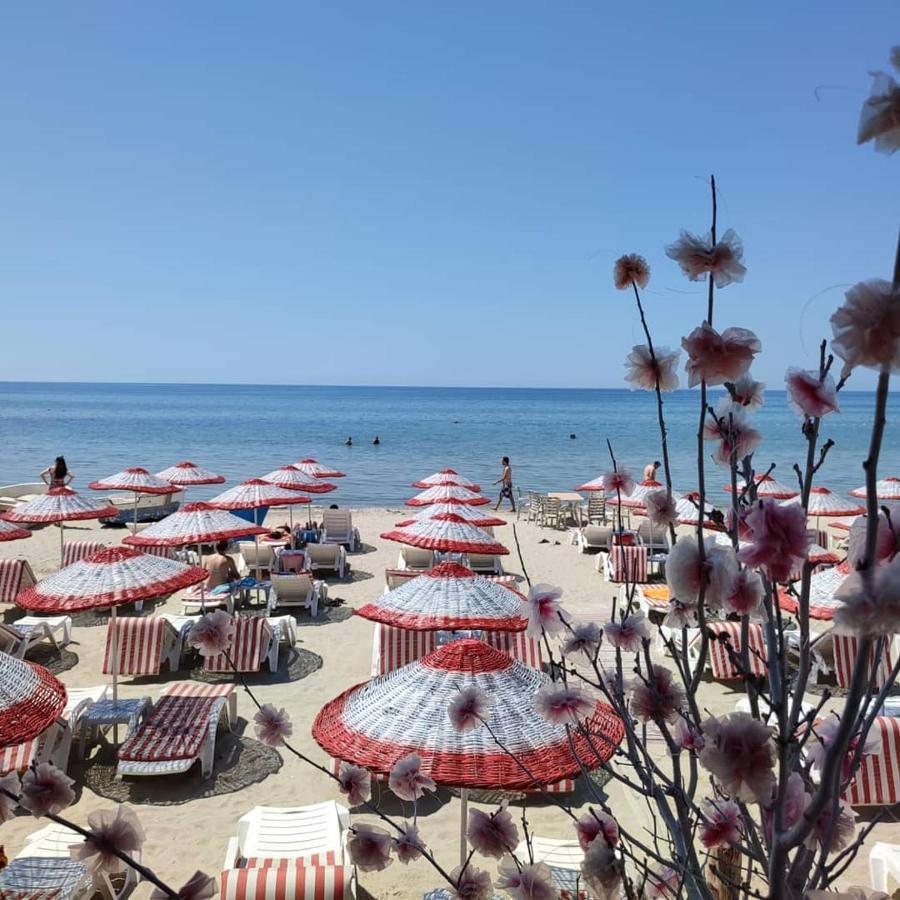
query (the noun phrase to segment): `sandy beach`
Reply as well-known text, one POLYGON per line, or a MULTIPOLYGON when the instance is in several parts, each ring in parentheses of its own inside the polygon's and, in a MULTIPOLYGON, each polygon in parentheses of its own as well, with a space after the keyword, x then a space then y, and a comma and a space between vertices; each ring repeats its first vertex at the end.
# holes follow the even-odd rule
MULTIPOLYGON (((377 537, 406 515, 402 509, 353 509, 353 518, 363 542, 363 551, 349 555, 352 570, 343 580, 329 579, 329 606, 314 620, 305 612, 298 614, 299 648, 321 658, 321 666, 295 682, 263 675, 253 681, 258 700, 288 709, 294 725, 293 743, 319 763, 327 764, 327 757, 309 734, 312 721, 322 705, 345 689, 369 678, 374 624, 351 613, 384 591, 384 569, 397 563, 399 545, 377 537)), ((303 805, 341 796, 329 779, 287 753, 279 770, 234 792, 205 797, 198 770, 179 781, 180 795, 160 779, 151 801, 133 804, 147 833, 143 861, 175 886, 182 883, 198 868, 216 877, 221 869, 227 843, 241 815, 256 805, 303 805)), ((581 554, 566 531, 538 527, 523 520, 516 525, 522 553, 531 581, 557 584, 564 590, 564 606, 574 617, 602 622, 608 618, 615 590, 595 571, 595 556, 581 554)), ((420 833, 448 870, 457 865, 459 848, 459 799, 442 789, 419 806, 420 833)), ((423 861, 405 867, 396 861, 384 872, 360 875, 359 897, 416 897, 441 884, 438 875, 423 861)), ((106 628, 76 624, 73 643, 66 649, 78 655, 77 664, 59 676, 68 687, 80 687, 105 683, 100 664, 106 628)), ((39 579, 57 569, 59 560, 58 531, 48 526, 27 541, 0 545, 0 557, 27 557, 39 579)), ((532 800, 528 810, 529 826, 537 835, 570 839, 574 835, 567 815, 543 800, 532 800)), ((164 671, 157 679, 122 678, 120 692, 123 697, 155 697, 166 683, 189 675, 164 671)), ((731 711, 738 695, 733 688, 707 680, 701 685, 701 705, 713 713, 731 711)), ((28 817, 20 817, 0 827, 0 841, 12 859, 26 836, 41 824, 28 817)), ((609 784, 613 807, 620 817, 639 822, 645 814, 644 799, 609 784)), ((66 531, 69 540, 90 538, 117 545, 127 531, 74 522, 66 531)), ((79 781, 76 804, 67 812, 81 824, 91 811, 113 805, 79 781)), ((497 528, 497 537, 513 551, 503 562, 508 572, 522 574, 511 526, 497 528)), ((238 695, 239 730, 252 740, 252 703, 241 691, 238 695)), ((861 854, 843 880, 847 884, 867 882, 866 858, 861 854)), ((900 829, 894 823, 881 823, 871 840, 898 840, 900 829)), ((402 815, 401 804, 383 787, 379 796, 386 812, 402 815)), ((221 739, 216 771, 224 765, 238 773, 246 765, 241 758, 221 760, 221 739)), ((78 780, 85 766, 73 750, 69 773, 78 780)), ((177 594, 154 611, 182 612, 177 594)), ((21 614, 17 608, 5 608, 5 621, 12 622, 21 614)), ((573 796, 575 811, 588 797, 584 791, 573 796)), ((282 511, 272 511, 268 522, 281 521, 282 511)), ((150 888, 140 885, 135 896, 146 896, 150 888)), ((486 860, 488 870, 497 870, 492 860, 486 860)))

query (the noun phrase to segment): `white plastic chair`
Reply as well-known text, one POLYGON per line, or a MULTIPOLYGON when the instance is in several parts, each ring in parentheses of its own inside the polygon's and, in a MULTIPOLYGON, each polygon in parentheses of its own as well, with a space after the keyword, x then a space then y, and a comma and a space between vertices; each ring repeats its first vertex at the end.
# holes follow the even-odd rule
POLYGON ((334 543, 345 545, 352 552, 358 549, 360 541, 358 530, 353 527, 351 514, 349 510, 335 509, 324 509, 322 515, 322 543, 334 543))
POLYGON ((322 543, 320 544, 308 544, 306 548, 307 554, 307 568, 314 573, 319 570, 335 571, 340 578, 344 578, 346 563, 346 551, 343 545, 335 543, 322 543))
POLYGON ((268 597, 268 603, 270 614, 280 608, 288 606, 296 606, 308 608, 312 617, 317 616, 319 602, 324 600, 327 596, 327 586, 322 582, 315 581, 309 573, 300 573, 296 574, 272 574, 271 579, 271 586, 268 597))

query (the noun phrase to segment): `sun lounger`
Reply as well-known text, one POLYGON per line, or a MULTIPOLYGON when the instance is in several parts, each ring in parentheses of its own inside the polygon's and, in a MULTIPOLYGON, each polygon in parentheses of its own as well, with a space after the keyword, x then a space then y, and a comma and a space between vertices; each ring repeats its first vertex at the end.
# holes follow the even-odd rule
MULTIPOLYGON (((145 675, 158 675, 163 663, 167 663, 171 671, 178 671, 184 638, 191 624, 187 621, 179 630, 165 616, 147 616, 143 617, 119 617, 115 620, 116 632, 116 644, 118 664, 116 670, 118 675, 140 676, 145 675)), ((113 620, 108 623, 103 666, 103 674, 111 674, 113 670, 113 620)))
MULTIPOLYGON (((23 848, 17 856, 17 860, 58 860, 71 861, 70 846, 79 843, 83 840, 81 835, 64 825, 55 823, 50 823, 27 837, 23 848)), ((98 891, 107 900, 118 900, 132 891, 141 877, 133 868, 126 866, 122 874, 111 877, 103 871, 98 871, 93 878, 92 889, 98 891)), ((130 854, 138 863, 142 860, 140 850, 130 854)))
POLYGON ((167 686, 161 691, 160 697, 222 698, 225 702, 229 726, 233 726, 237 719, 237 697, 232 684, 206 684, 195 681, 178 681, 167 686))
POLYGON ((652 613, 657 615, 665 615, 669 608, 670 592, 666 584, 660 585, 637 585, 635 591, 634 598, 638 608, 649 618, 652 613))
POLYGON ((13 772, 23 773, 34 763, 50 762, 62 771, 66 771, 72 743, 72 730, 68 721, 60 717, 39 735, 31 740, 17 745, 8 746, 0 749, 0 776, 13 772))
POLYGON ((243 575, 255 575, 257 568, 262 572, 268 572, 272 569, 275 556, 275 546, 268 544, 256 544, 252 541, 239 541, 238 545, 239 549, 239 558, 237 563, 238 571, 243 575))
POLYGON ((869 862, 870 884, 877 891, 889 893, 890 889, 890 883, 900 884, 900 845, 883 842, 877 842, 872 845, 869 855, 869 862))
POLYGON ((205 658, 204 667, 207 671, 220 672, 259 672, 266 661, 271 672, 277 671, 279 651, 282 642, 289 647, 296 646, 296 625, 292 616, 283 616, 275 618, 264 618, 256 616, 244 616, 235 618, 235 628, 233 640, 228 656, 222 654, 218 656, 205 658))
POLYGON ((23 658, 31 648, 45 641, 57 649, 70 643, 72 622, 71 617, 67 616, 40 617, 35 616, 25 616, 10 625, 0 623, 0 650, 18 658, 23 658))
POLYGON ((28 561, 23 559, 1 559, 0 564, 0 603, 14 603, 18 594, 37 583, 35 576, 28 561))
POLYGON ((605 580, 614 583, 621 583, 642 584, 647 583, 648 565, 648 550, 644 545, 625 546, 614 544, 603 557, 603 569, 605 580))
POLYGON ((21 856, 0 872, 0 897, 4 900, 77 900, 90 897, 94 891, 94 881, 85 864, 70 858, 58 856, 21 856))
MULTIPOLYGON (((563 840, 544 838, 533 835, 530 842, 530 849, 534 863, 543 863, 548 866, 553 885, 558 892, 560 898, 588 898, 587 887, 581 876, 581 864, 584 858, 584 853, 577 840, 563 840)), ((529 860, 529 845, 523 841, 516 849, 515 854, 520 860, 529 860)))
POLYGON ((319 544, 308 544, 306 548, 307 554, 307 567, 313 573, 322 570, 335 572, 341 578, 345 576, 346 558, 346 551, 341 544, 321 543, 319 544))
POLYGON ((158 700, 148 718, 139 728, 128 736, 118 750, 117 778, 128 776, 152 777, 187 772, 196 762, 200 763, 202 779, 206 779, 212 774, 216 739, 221 724, 230 727, 226 696, 199 692, 184 695, 166 693, 158 700))
POLYGON ((401 570, 415 570, 421 572, 432 568, 435 563, 435 555, 433 551, 426 549, 409 546, 402 546, 400 550, 397 568, 401 570))
POLYGON ((324 509, 322 515, 321 527, 323 532, 322 537, 323 543, 335 543, 343 545, 352 553, 360 548, 360 538, 358 530, 353 527, 351 514, 349 510, 338 510, 324 509))
POLYGON ((589 524, 576 531, 576 539, 580 552, 584 553, 595 550, 598 551, 604 550, 608 547, 613 531, 612 526, 589 524))
POLYGON ((211 590, 205 587, 201 590, 200 586, 194 586, 183 594, 181 600, 183 613, 187 615, 195 614, 219 608, 225 608, 230 615, 234 612, 234 601, 237 589, 229 585, 222 585, 211 590))
POLYGON ((285 549, 278 549, 275 554, 274 566, 273 573, 282 574, 296 574, 307 570, 306 553, 304 550, 285 549))
POLYGON ((466 561, 464 564, 471 570, 479 574, 502 575, 503 573, 502 561, 500 556, 483 554, 473 554, 471 553, 466 555, 466 561))
POLYGON ((268 603, 270 614, 281 607, 304 607, 309 609, 312 617, 318 616, 318 604, 327 598, 327 587, 324 582, 315 581, 309 572, 295 574, 273 574, 270 579, 271 585, 268 597, 268 603))
POLYGON ((900 769, 897 762, 900 757, 900 718, 889 716, 877 716, 874 720, 870 734, 880 738, 877 748, 872 754, 863 756, 858 771, 844 794, 845 799, 853 806, 892 806, 900 800, 900 769))
MULTIPOLYGON (((858 652, 858 643, 857 638, 851 635, 841 635, 830 632, 830 636, 834 657, 834 668, 838 686, 845 689, 849 688, 852 680, 852 674, 858 652)), ((900 654, 900 637, 895 635, 887 641, 879 661, 875 681, 875 688, 881 688, 890 674, 894 664, 900 654)), ((871 648, 870 667, 875 661, 877 643, 871 648)))
POLYGON ((639 541, 646 547, 651 554, 659 552, 667 553, 670 548, 668 529, 657 526, 652 526, 648 518, 642 517, 636 530, 639 541))
MULTIPOLYGON (((740 659, 742 647, 741 638, 741 623, 729 621, 713 621, 706 623, 707 632, 713 632, 719 639, 709 638, 706 664, 715 680, 733 680, 743 678, 740 659)), ((761 625, 757 623, 749 623, 749 658, 750 674, 763 677, 767 672, 765 642, 761 625)), ((687 633, 689 662, 693 670, 699 663, 699 656, 701 644, 701 633, 699 628, 688 628, 687 633)), ((676 652, 681 652, 682 629, 662 626, 660 631, 663 638, 674 645, 676 652)))
POLYGON ((64 547, 62 567, 65 567, 82 560, 106 548, 104 543, 97 541, 68 541, 64 547))

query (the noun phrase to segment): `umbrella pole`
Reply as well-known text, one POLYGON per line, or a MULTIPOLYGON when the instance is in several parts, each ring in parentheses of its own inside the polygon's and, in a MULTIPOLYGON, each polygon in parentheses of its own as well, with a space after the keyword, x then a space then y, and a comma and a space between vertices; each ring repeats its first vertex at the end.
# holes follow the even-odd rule
MULTIPOLYGON (((206 578, 201 584, 201 615, 205 614, 205 590, 206 578)), ((197 547, 198 555, 198 565, 202 567, 202 543, 198 541, 197 547)))
POLYGON ((60 531, 60 567, 62 567, 64 562, 64 523, 65 522, 61 521, 58 523, 60 531))
POLYGON ((461 805, 460 834, 460 867, 465 866, 467 851, 466 833, 468 813, 468 788, 463 788, 460 793, 461 805))
POLYGON ((133 521, 133 533, 136 534, 137 532, 137 526, 138 504, 138 494, 136 491, 134 494, 133 521))
MULTIPOLYGON (((118 645, 116 619, 116 605, 111 606, 111 616, 110 620, 111 632, 112 676, 113 710, 115 715, 117 710, 118 694, 117 684, 118 676, 118 645)), ((114 746, 118 746, 118 725, 114 720, 113 727, 113 738, 114 746)))

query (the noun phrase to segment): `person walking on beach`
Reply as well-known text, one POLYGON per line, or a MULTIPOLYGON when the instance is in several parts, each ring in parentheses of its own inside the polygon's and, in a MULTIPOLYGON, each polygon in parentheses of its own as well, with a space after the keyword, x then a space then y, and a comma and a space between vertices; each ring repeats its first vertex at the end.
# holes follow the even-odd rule
POLYGON ((659 461, 655 461, 646 465, 643 472, 644 480, 651 480, 655 481, 657 472, 661 464, 659 461))
POLYGON ((240 576, 234 561, 226 552, 228 547, 228 541, 221 541, 216 544, 216 552, 206 559, 204 568, 209 572, 205 587, 211 589, 227 583, 239 580, 240 576))
POLYGON ((516 511, 512 488, 512 472, 509 457, 505 456, 501 459, 502 471, 502 475, 492 483, 501 485, 501 486, 495 510, 498 510, 501 502, 505 498, 509 499, 512 511, 516 511))
POLYGON ((41 480, 51 488, 67 486, 74 478, 74 474, 68 470, 65 460, 63 456, 58 456, 55 460, 54 464, 40 473, 41 480))

